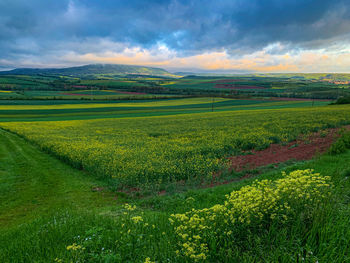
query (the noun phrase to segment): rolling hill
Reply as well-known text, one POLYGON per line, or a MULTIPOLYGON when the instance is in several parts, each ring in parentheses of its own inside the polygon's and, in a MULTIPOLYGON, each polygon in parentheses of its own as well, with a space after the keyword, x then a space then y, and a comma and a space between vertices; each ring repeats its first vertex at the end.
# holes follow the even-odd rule
POLYGON ((101 74, 116 75, 126 75, 130 74, 145 75, 159 76, 174 77, 178 77, 163 69, 159 68, 140 66, 129 65, 115 64, 91 64, 89 65, 79 66, 75 67, 61 68, 18 68, 13 70, 0 72, 0 74, 23 75, 39 75, 37 74, 54 75, 80 76, 101 74))

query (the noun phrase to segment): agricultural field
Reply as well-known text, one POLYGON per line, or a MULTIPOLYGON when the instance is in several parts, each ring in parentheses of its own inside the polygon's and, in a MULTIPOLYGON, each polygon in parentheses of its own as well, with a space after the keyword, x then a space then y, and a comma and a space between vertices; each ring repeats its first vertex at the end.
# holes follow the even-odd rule
POLYGON ((146 98, 150 96, 172 96, 201 95, 229 96, 234 98, 247 97, 252 98, 261 97, 324 99, 336 99, 340 97, 349 95, 350 79, 350 74, 259 74, 222 76, 208 75, 172 75, 158 76, 134 74, 90 74, 88 70, 83 74, 73 74, 61 75, 50 73, 24 74, 20 72, 11 75, 0 74, 0 91, 12 91, 12 96, 0 92, 0 99, 54 99, 99 99, 103 100, 131 97, 137 97, 146 98))
POLYGON ((274 100, 264 99, 248 100, 220 98, 203 98, 173 99, 125 100, 114 101, 72 100, 53 100, 49 101, 41 100, 3 100, 0 104, 0 121, 13 121, 64 120, 90 119, 111 118, 123 118, 134 117, 157 116, 196 113, 239 110, 269 109, 302 107, 309 106, 326 105, 330 103, 329 101, 291 100, 274 100))
MULTIPOLYGON (((321 129, 348 124, 349 107, 313 107, 291 108, 275 110, 266 109, 264 103, 259 104, 263 109, 250 109, 232 111, 224 104, 222 111, 205 113, 191 113, 187 106, 194 108, 198 105, 202 105, 206 98, 175 101, 141 103, 137 110, 160 106, 156 112, 163 110, 165 114, 169 108, 182 106, 187 114, 168 116, 160 116, 129 118, 130 117, 89 120, 16 122, 11 121, 0 123, 1 127, 16 133, 37 144, 44 150, 48 151, 76 167, 89 171, 99 177, 111 179, 111 184, 115 184, 117 188, 129 187, 154 186, 155 182, 164 188, 163 183, 175 182, 183 180, 203 180, 210 177, 213 172, 222 169, 225 165, 223 157, 237 154, 244 150, 259 149, 265 148, 272 143, 286 143, 295 139, 299 134, 306 134, 321 129)), ((78 109, 81 115, 84 108, 88 110, 101 109, 99 105, 91 104, 90 105, 38 106, 22 106, 26 114, 32 115, 36 113, 51 112, 55 116, 59 114, 68 115, 78 109)), ((13 106, 2 106, 10 114, 17 115, 19 110, 10 110, 13 106)), ((119 109, 130 110, 131 104, 120 103, 119 109)), ((101 105, 112 111, 116 105, 101 105)), ((223 99, 216 104, 232 101, 223 99)), ((210 111, 210 104, 203 104, 210 111)))
POLYGON ((241 75, 226 77, 200 76, 186 76, 179 79, 166 81, 161 84, 164 87, 171 89, 176 89, 184 91, 189 90, 207 92, 213 92, 235 96, 244 94, 251 96, 291 97, 298 98, 306 98, 333 99, 348 94, 350 85, 347 74, 342 75, 310 74, 267 74, 265 75, 253 75, 241 76, 241 75))
POLYGON ((346 105, 331 105, 327 100, 239 99, 212 97, 183 98, 118 101, 42 100, 3 100, 0 104, 0 234, 0 262, 25 262, 34 259, 38 262, 189 262, 249 262, 266 260, 274 262, 295 262, 305 258, 310 262, 335 260, 343 263, 349 259, 347 239, 350 235, 348 229, 350 210, 344 199, 350 191, 347 166, 350 159, 350 135, 345 130, 327 154, 320 155, 310 161, 290 161, 252 169, 232 170, 232 157, 257 156, 273 145, 279 145, 291 151, 298 148, 298 144, 305 144, 304 148, 316 144, 309 136, 317 134, 325 140, 336 140, 339 128, 350 124, 350 107, 346 105), (320 246, 318 242, 327 242, 328 246, 320 246))
POLYGON ((163 94, 150 94, 143 92, 139 92, 116 90, 107 90, 93 89, 89 90, 84 89, 80 90, 55 91, 37 90, 32 90, 20 92, 9 91, 13 93, 7 94, 7 98, 11 98, 11 96, 15 95, 21 99, 44 100, 48 99, 61 100, 95 100, 99 101, 101 100, 105 101, 114 100, 124 99, 129 100, 137 99, 144 100, 155 98, 175 98, 179 95, 163 94))
POLYGON ((350 1, 177 1, 78 1, 5 1, 0 2, 0 263, 329 263, 350 263, 350 1))

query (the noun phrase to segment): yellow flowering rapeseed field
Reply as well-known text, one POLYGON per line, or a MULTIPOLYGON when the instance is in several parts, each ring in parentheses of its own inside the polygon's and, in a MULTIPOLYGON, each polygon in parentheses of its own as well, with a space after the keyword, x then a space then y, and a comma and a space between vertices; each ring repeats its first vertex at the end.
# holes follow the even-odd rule
POLYGON ((311 216, 313 211, 324 199, 328 197, 332 188, 330 177, 325 176, 315 173, 311 169, 294 171, 289 174, 283 174, 283 178, 274 181, 268 180, 257 181, 251 185, 246 186, 237 191, 232 192, 227 198, 224 204, 219 204, 212 207, 198 210, 194 209, 183 214, 173 214, 169 220, 178 236, 179 244, 178 254, 193 260, 203 260, 207 259, 211 246, 220 247, 218 244, 222 244, 223 247, 230 242, 238 241, 240 233, 247 231, 250 228, 267 226, 273 222, 286 223, 291 219, 301 215, 306 219, 311 216))
POLYGON ((294 139, 300 134, 304 134, 321 129, 350 123, 350 106, 326 107, 240 111, 216 112, 167 116, 109 119, 60 121, 14 122, 1 122, 0 126, 18 134, 35 143, 45 150, 77 167, 82 168, 100 177, 105 177, 113 179, 119 187, 153 184, 155 182, 167 182, 211 177, 213 172, 225 167, 225 157, 238 153, 243 150, 255 149, 262 149, 272 143, 287 142, 294 139))

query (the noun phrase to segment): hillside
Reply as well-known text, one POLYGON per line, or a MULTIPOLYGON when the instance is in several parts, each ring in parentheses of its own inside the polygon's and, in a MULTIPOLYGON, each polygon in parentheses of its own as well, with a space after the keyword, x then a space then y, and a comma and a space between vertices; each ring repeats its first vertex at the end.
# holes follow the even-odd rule
POLYGON ((13 70, 0 72, 0 74, 25 75, 34 75, 41 74, 56 75, 79 76, 102 74, 115 75, 126 75, 130 74, 147 75, 159 76, 176 77, 176 76, 163 69, 150 67, 129 65, 113 64, 89 64, 91 65, 77 66, 79 67, 57 68, 18 68, 13 70))

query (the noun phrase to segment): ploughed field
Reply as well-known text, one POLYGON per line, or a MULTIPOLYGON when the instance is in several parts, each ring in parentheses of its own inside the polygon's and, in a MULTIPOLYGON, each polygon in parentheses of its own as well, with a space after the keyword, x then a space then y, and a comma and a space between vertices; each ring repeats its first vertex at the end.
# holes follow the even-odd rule
POLYGON ((199 181, 210 181, 214 173, 227 169, 228 163, 227 157, 239 154, 247 150, 267 148, 272 143, 287 143, 294 140, 301 134, 307 134, 323 129, 350 124, 350 106, 311 106, 311 101, 278 101, 217 99, 213 102, 211 98, 196 98, 192 99, 166 100, 153 102, 133 103, 40 105, 0 105, 0 115, 4 121, 0 123, 0 127, 20 135, 39 146, 39 147, 78 168, 83 169, 101 178, 108 178, 109 182, 118 189, 159 185, 177 182, 199 181), (39 121, 32 121, 36 117, 39 121))

